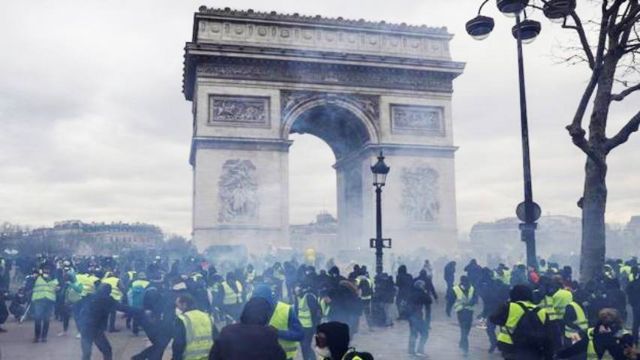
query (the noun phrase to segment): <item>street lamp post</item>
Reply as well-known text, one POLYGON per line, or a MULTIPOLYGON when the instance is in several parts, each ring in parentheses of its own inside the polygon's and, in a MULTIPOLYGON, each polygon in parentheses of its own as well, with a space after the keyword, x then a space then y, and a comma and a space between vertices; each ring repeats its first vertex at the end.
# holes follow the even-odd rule
POLYGON ((373 186, 375 187, 376 197, 376 237, 370 240, 370 247, 375 248, 376 262, 376 275, 380 275, 383 271, 383 248, 391 248, 391 239, 382 239, 382 210, 381 201, 382 187, 384 187, 386 183, 386 177, 391 168, 384 163, 384 158, 382 151, 381 151, 378 157, 378 161, 371 168, 374 178, 373 186))
MULTIPOLYGON (((537 225, 536 221, 540 218, 541 212, 540 206, 534 202, 533 197, 527 109, 523 53, 522 44, 532 42, 539 34, 541 30, 541 23, 527 18, 526 11, 527 7, 537 8, 543 11, 544 15, 552 21, 557 22, 562 22, 576 9, 576 0, 542 0, 543 8, 529 4, 529 0, 496 0, 498 10, 508 16, 515 16, 516 24, 512 29, 512 33, 517 42, 521 131, 524 184, 524 201, 517 206, 516 213, 521 222, 519 226, 522 240, 526 245, 527 266, 537 268, 535 233, 537 225)), ((480 40, 486 39, 493 30, 495 23, 492 18, 480 15, 483 8, 489 0, 484 0, 480 7, 477 17, 467 22, 466 29, 469 35, 475 39, 480 40)))

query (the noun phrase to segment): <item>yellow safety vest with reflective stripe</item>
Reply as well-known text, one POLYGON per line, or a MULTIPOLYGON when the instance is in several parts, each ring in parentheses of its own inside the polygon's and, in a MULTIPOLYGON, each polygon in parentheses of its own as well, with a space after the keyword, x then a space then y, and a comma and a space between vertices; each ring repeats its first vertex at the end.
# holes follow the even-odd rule
POLYGON ((119 302, 120 301, 121 301, 123 295, 121 291, 118 286, 120 281, 117 277, 107 277, 102 280, 102 283, 109 284, 111 287, 111 292, 110 296, 115 300, 119 302))
POLYGON ((576 315, 576 319, 572 323, 565 326, 565 337, 570 338, 573 334, 577 334, 578 330, 574 328, 577 327, 581 330, 585 332, 588 330, 588 320, 583 309, 577 302, 572 302, 568 305, 573 308, 576 315), (567 326, 569 325, 573 325, 573 327, 567 326))
POLYGON ((563 319, 564 317, 566 306, 570 304, 573 300, 573 296, 571 292, 567 290, 563 289, 559 289, 553 294, 552 299, 553 305, 553 309, 557 319, 563 319))
POLYGON ((237 293, 231 288, 229 284, 225 280, 222 284, 224 292, 223 305, 231 305, 240 304, 241 302, 242 286, 240 282, 236 280, 236 286, 238 291, 237 293))
POLYGON ((136 280, 131 283, 131 287, 141 287, 144 289, 145 289, 149 286, 150 282, 146 280, 140 279, 138 280, 136 280))
MULTIPOLYGON (((504 326, 501 326, 499 334, 497 338, 498 341, 506 344, 513 345, 513 341, 511 335, 515 330, 520 320, 524 314, 524 310, 522 308, 518 303, 521 304, 527 308, 532 310, 537 307, 532 303, 527 301, 518 301, 520 302, 510 302, 509 305, 507 320, 504 326)), ((546 318, 547 314, 545 308, 541 308, 537 313, 538 317, 544 325, 546 318)))
POLYGON ((330 311, 330 304, 326 302, 325 298, 324 297, 320 299, 319 304, 320 306, 323 319, 327 319, 330 311))
POLYGON ((42 276, 38 276, 34 284, 31 301, 47 299, 47 300, 56 301, 56 288, 58 285, 57 279, 52 279, 49 281, 44 280, 42 276))
POLYGON ((99 279, 95 276, 91 274, 78 274, 76 275, 76 279, 82 286, 82 296, 84 297, 89 295, 95 293, 95 284, 99 279))
POLYGON ((182 359, 185 360, 206 360, 214 343, 212 338, 213 336, 212 332, 213 322, 208 314, 199 310, 191 310, 177 316, 184 325, 186 333, 186 347, 182 359))
POLYGON ((298 312, 297 314, 301 324, 305 328, 310 328, 313 326, 312 319, 312 315, 309 307, 307 301, 307 295, 303 295, 302 297, 298 297, 298 312))
MULTIPOLYGON (((282 302, 278 302, 270 320, 269 325, 272 326, 278 330, 288 330, 288 326, 289 314, 291 309, 291 305, 282 302)), ((280 345, 286 353, 287 359, 294 359, 296 356, 298 348, 297 342, 280 339, 277 339, 280 345)))
POLYGON ((540 307, 544 309, 549 317, 549 320, 559 320, 560 318, 556 313, 555 309, 553 305, 553 297, 548 295, 540 302, 540 307))
POLYGON ((133 281, 133 280, 135 277, 137 273, 135 272, 137 271, 128 271, 127 273, 129 282, 133 281))
POLYGON ((453 288, 456 298, 455 302, 453 306, 454 310, 458 312, 462 310, 473 310, 473 305, 471 305, 471 301, 474 295, 474 287, 472 286, 469 287, 467 294, 466 295, 459 285, 453 288))

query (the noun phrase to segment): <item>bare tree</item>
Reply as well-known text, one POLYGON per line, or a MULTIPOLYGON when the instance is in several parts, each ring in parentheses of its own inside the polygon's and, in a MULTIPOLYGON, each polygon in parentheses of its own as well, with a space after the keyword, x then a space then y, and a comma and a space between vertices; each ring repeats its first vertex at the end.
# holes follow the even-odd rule
POLYGON ((586 154, 585 176, 583 195, 578 204, 582 211, 582 236, 580 274, 581 281, 588 281, 601 272, 604 264, 606 248, 605 227, 605 214, 607 198, 607 189, 606 182, 608 154, 629 139, 630 135, 638 130, 640 123, 640 111, 633 116, 620 129, 609 129, 614 135, 607 137, 607 123, 612 103, 623 101, 631 94, 640 90, 640 64, 636 64, 636 56, 640 55, 640 7, 639 0, 603 0, 595 2, 601 7, 598 13, 599 20, 591 22, 597 28, 593 35, 575 10, 565 19, 563 27, 575 31, 581 44, 579 57, 588 65, 592 72, 590 80, 585 89, 572 122, 566 127, 574 144, 586 154), (585 116, 591 102, 592 106, 587 132, 583 125, 585 116))

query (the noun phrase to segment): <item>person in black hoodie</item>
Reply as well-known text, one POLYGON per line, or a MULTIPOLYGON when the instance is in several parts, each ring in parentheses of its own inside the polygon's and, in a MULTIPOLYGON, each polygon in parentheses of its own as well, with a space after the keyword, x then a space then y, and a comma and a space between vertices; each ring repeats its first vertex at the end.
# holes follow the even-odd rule
POLYGON ((429 294, 425 281, 421 280, 416 280, 407 299, 407 311, 410 328, 409 345, 409 349, 408 353, 411 355, 424 355, 424 348, 428 338, 431 319, 431 306, 432 300, 429 294), (418 345, 416 350, 416 340, 418 340, 418 345))
POLYGON ((398 288, 398 291, 396 299, 396 304, 398 309, 399 315, 399 320, 407 319, 407 307, 406 303, 414 281, 412 275, 409 274, 405 265, 400 265, 398 269, 395 283, 398 288))
POLYGON ((92 345, 95 344, 101 352, 105 360, 112 360, 112 351, 111 346, 105 334, 109 317, 112 312, 119 311, 135 316, 139 315, 136 309, 124 305, 115 300, 110 296, 112 287, 108 284, 101 284, 93 295, 89 295, 87 302, 81 311, 80 315, 81 319, 78 323, 81 336, 82 360, 91 360, 92 345))
POLYGON ((209 360, 240 360, 249 359, 282 360, 286 360, 286 354, 278 342, 277 331, 267 325, 270 319, 272 311, 271 305, 266 299, 256 297, 249 300, 245 306, 240 317, 240 323, 229 325, 222 329, 220 335, 216 340, 209 354, 209 360))
POLYGON ((352 360, 354 359, 371 360, 375 359, 368 353, 359 353, 349 346, 350 340, 349 331, 349 325, 339 322, 329 322, 321 324, 317 327, 315 338, 314 350, 318 356, 319 360, 352 360))

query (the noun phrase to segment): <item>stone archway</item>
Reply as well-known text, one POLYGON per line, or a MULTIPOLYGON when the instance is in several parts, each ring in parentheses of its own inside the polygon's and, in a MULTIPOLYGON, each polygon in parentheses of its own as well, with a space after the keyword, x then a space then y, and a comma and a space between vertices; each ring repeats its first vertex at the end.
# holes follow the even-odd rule
POLYGON ((288 246, 289 211, 288 154, 290 133, 309 133, 326 141, 336 157, 339 234, 344 249, 366 247, 374 229, 370 165, 376 152, 384 150, 392 170, 385 192, 385 234, 394 238, 395 246, 405 250, 456 242, 456 223, 453 144, 451 110, 452 80, 462 72, 463 64, 452 61, 448 49, 451 36, 445 29, 269 13, 202 8, 195 15, 193 38, 186 46, 183 92, 193 104, 193 136, 190 161, 193 167, 193 239, 200 249, 213 244, 244 244, 255 252, 270 246, 288 246))

